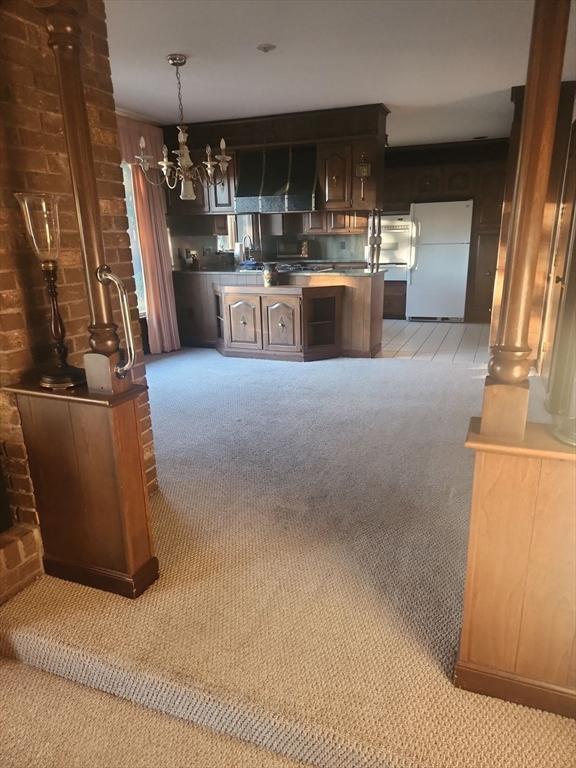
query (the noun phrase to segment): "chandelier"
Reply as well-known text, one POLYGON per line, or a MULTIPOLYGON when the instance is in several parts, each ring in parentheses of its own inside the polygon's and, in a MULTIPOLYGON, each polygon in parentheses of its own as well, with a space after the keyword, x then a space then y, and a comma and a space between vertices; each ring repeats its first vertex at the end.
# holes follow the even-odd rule
POLYGON ((210 145, 205 147, 206 159, 197 164, 192 161, 187 143, 188 139, 188 132, 184 122, 180 68, 187 62, 187 57, 183 54, 171 54, 167 56, 168 64, 175 67, 176 73, 179 112, 178 129, 178 142, 179 148, 172 153, 176 156, 176 162, 169 161, 169 150, 165 144, 162 148, 162 160, 156 162, 162 174, 160 182, 156 182, 150 177, 151 165, 155 158, 145 154, 146 144, 144 137, 139 137, 140 154, 134 157, 149 183, 156 185, 166 184, 169 189, 175 189, 179 182, 181 183, 180 200, 196 200, 195 188, 196 184, 213 186, 224 183, 226 171, 231 158, 226 152, 226 144, 223 137, 220 142, 220 153, 213 157, 210 145))

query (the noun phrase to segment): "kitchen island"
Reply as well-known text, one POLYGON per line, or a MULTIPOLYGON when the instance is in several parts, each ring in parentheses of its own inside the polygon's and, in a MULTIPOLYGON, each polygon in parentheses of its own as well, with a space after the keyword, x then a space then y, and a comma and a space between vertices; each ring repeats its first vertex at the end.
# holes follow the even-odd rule
MULTIPOLYGON (((280 286, 319 288, 333 286, 343 286, 340 319, 340 355, 350 357, 373 357, 381 351, 382 331, 382 313, 384 294, 384 272, 374 273, 358 269, 342 270, 324 272, 308 271, 280 273, 280 286)), ((216 291, 225 286, 263 286, 262 271, 213 271, 212 272, 174 271, 173 276, 180 339, 183 346, 199 346, 216 347, 219 339, 219 300, 216 291)))

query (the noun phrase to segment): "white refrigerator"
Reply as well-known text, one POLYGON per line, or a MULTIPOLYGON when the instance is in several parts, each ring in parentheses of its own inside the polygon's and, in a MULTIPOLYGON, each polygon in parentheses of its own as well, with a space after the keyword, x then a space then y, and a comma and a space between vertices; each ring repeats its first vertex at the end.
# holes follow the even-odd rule
POLYGON ((411 204, 411 215, 413 223, 407 286, 406 319, 464 320, 473 205, 472 199, 463 201, 411 204))

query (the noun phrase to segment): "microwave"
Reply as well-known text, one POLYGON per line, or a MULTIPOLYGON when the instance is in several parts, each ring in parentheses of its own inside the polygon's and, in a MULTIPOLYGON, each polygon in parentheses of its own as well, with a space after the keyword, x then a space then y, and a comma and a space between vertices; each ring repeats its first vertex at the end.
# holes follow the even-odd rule
POLYGON ((296 259, 300 260, 311 259, 318 259, 319 245, 316 240, 306 238, 306 236, 296 237, 284 237, 276 237, 276 256, 278 260, 289 259, 296 259), (304 242, 307 244, 307 255, 302 254, 304 242))

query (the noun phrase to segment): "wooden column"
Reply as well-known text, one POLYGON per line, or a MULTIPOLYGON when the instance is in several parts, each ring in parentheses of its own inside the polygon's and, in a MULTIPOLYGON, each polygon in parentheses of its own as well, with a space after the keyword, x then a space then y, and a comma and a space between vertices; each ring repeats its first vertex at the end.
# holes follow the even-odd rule
POLYGON ((124 391, 130 381, 130 377, 120 379, 114 375, 113 368, 119 360, 119 338, 113 318, 108 284, 103 284, 95 277, 98 267, 105 264, 105 257, 91 140, 80 64, 81 36, 80 20, 87 10, 86 0, 32 0, 34 5, 46 13, 49 46, 53 49, 57 70, 64 128, 79 229, 90 316, 89 343, 93 353, 86 362, 88 388, 95 391, 102 391, 102 380, 107 381, 109 391, 124 391))
POLYGON ((576 481, 576 452, 553 437, 549 425, 527 423, 530 350, 527 342, 532 295, 554 135, 570 0, 536 0, 519 153, 519 162, 512 205, 500 324, 486 383, 482 417, 471 422, 467 445, 476 452, 462 630, 454 681, 459 687, 576 718, 576 516, 574 512, 576 481))
POLYGON ((80 64, 80 20, 87 8, 86 0, 31 0, 34 5, 46 13, 49 44, 55 55, 66 141, 79 228, 90 317, 89 344, 92 351, 85 355, 87 387, 78 387, 69 392, 55 392, 24 384, 8 389, 16 395, 28 455, 45 552, 44 563, 48 574, 135 598, 158 577, 158 562, 153 553, 148 517, 148 503, 137 401, 146 388, 132 384, 130 375, 121 378, 114 369, 120 361, 119 339, 113 318, 108 285, 97 280, 97 269, 106 264, 91 141, 80 64))
POLYGON ((528 395, 527 380, 531 365, 528 338, 532 297, 554 141, 565 45, 571 0, 536 0, 520 137, 518 164, 510 219, 502 302, 497 339, 488 368, 481 428, 483 433, 518 438, 523 436, 527 417, 528 395))

